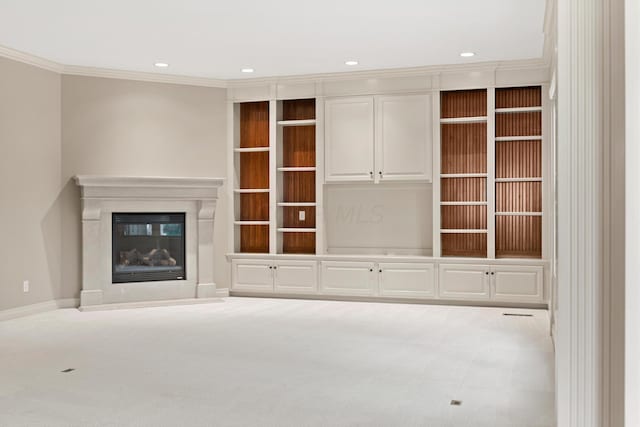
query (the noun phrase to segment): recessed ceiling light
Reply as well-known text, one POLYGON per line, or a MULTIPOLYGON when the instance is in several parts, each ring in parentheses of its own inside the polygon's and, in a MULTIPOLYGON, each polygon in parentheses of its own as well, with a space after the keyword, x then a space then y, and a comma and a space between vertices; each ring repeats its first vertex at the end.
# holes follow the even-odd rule
POLYGON ((358 61, 354 60, 349 60, 345 61, 345 64, 349 66, 351 66, 358 65, 358 61))
POLYGON ((242 67, 241 72, 246 73, 253 73, 254 71, 254 69, 252 68, 243 68, 242 67))
POLYGON ((460 56, 463 57, 471 57, 475 56, 475 53, 473 52, 464 52, 460 53, 460 56))
POLYGON ((156 67, 161 68, 166 68, 170 65, 168 63, 162 62, 157 62, 153 65, 156 67))

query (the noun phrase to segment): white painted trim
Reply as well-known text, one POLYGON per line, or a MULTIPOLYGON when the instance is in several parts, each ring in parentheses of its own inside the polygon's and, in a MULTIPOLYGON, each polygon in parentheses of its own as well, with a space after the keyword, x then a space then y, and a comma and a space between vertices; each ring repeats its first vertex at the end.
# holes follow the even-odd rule
POLYGON ((229 297, 229 294, 230 292, 229 288, 217 288, 215 293, 217 298, 222 298, 229 297))
POLYGON ((441 94, 440 90, 433 93, 432 102, 432 122, 435 126, 432 126, 433 137, 432 142, 432 211, 433 218, 432 223, 432 255, 438 258, 441 254, 441 236, 440 232, 441 224, 441 209, 436 207, 441 201, 441 179, 438 179, 439 175, 441 178, 441 126, 437 125, 441 115, 441 110, 440 106, 441 94))
POLYGON ((487 226, 487 236, 486 240, 487 252, 487 258, 491 259, 495 258, 496 250, 496 222, 494 213, 496 209, 495 197, 496 187, 495 182, 497 182, 495 178, 496 172, 496 145, 494 141, 495 133, 495 88, 488 88, 486 93, 488 121, 486 127, 486 151, 487 155, 486 162, 486 166, 487 178, 485 182, 485 186, 487 206, 486 210, 487 226))
POLYGON ((548 63, 542 59, 529 59, 525 60, 482 62, 467 64, 451 64, 417 67, 374 70, 347 72, 312 74, 296 76, 284 76, 264 78, 244 79, 227 79, 227 88, 249 87, 273 84, 300 84, 304 83, 379 78, 395 78, 425 76, 432 76, 447 73, 490 71, 511 71, 537 69, 548 69, 548 63))
POLYGON ((625 78, 626 82, 626 160, 626 252, 625 303, 626 307, 625 350, 625 418, 626 426, 640 426, 640 362, 640 307, 640 233, 640 185, 640 169, 637 164, 640 157, 640 98, 640 60, 638 56, 640 49, 640 3, 636 0, 626 0, 625 4, 626 36, 625 34, 626 64, 625 78))
MULTIPOLYGON (((435 80, 440 81, 440 74, 481 73, 494 76, 500 72, 510 72, 539 70, 544 72, 544 81, 548 80, 549 59, 537 59, 483 62, 464 64, 448 64, 432 66, 360 71, 302 75, 298 76, 283 76, 253 79, 219 79, 215 78, 110 69, 57 63, 37 56, 6 47, 0 45, 0 57, 3 57, 65 75, 118 79, 147 82, 221 88, 239 89, 260 86, 275 87, 285 85, 305 85, 316 88, 307 95, 311 97, 319 96, 324 82, 337 82, 347 80, 363 80, 381 78, 408 78, 423 77, 430 82, 435 80)), ((277 90, 269 90, 273 96, 258 96, 257 99, 275 99, 277 90)), ((544 82, 537 79, 531 84, 539 84, 544 82)), ((508 86, 507 82, 497 82, 501 86, 508 86)), ((521 85, 525 82, 519 82, 515 85, 521 85)))
POLYGON ((16 50, 0 45, 0 57, 1 57, 33 66, 50 71, 58 73, 63 73, 64 65, 41 57, 16 50))
POLYGON ((70 308, 77 308, 79 305, 79 299, 75 298, 63 299, 51 300, 39 303, 8 309, 0 311, 0 321, 12 319, 31 315, 59 309, 70 308))
POLYGON ((95 305, 83 306, 79 307, 79 310, 83 312, 87 312, 111 310, 156 307, 160 307, 180 305, 192 305, 199 304, 220 303, 225 301, 217 296, 212 298, 190 298, 166 300, 137 302, 115 303, 95 305))
POLYGON ((186 85, 202 87, 225 88, 227 87, 226 81, 221 79, 202 77, 175 75, 147 72, 132 71, 102 68, 80 66, 68 65, 64 65, 61 74, 66 75, 118 79, 147 82, 171 84, 186 85))

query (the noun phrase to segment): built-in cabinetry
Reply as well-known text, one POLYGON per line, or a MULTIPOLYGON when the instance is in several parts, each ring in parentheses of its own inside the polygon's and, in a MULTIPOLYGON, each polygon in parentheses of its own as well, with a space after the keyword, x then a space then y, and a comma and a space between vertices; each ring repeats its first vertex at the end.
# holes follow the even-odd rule
POLYGON ((432 166, 432 143, 433 133, 431 127, 432 103, 430 94, 381 96, 368 96, 328 99, 325 102, 325 178, 327 182, 362 181, 382 182, 391 181, 430 181, 432 166))
POLYGON ((231 270, 233 294, 306 295, 358 298, 383 298, 541 305, 546 302, 545 283, 549 267, 543 247, 551 232, 544 207, 549 196, 545 168, 543 89, 541 85, 493 87, 410 90, 396 82, 402 90, 368 91, 369 80, 351 94, 321 96, 322 85, 314 85, 315 96, 277 98, 278 89, 298 94, 293 88, 275 86, 268 100, 230 103, 232 154, 230 180, 233 184, 231 270), (339 229, 341 239, 334 238, 339 229))
POLYGON ((544 266, 532 264, 525 265, 452 263, 448 260, 440 259, 433 262, 380 258, 371 260, 333 259, 306 260, 281 258, 271 259, 240 258, 232 260, 233 291, 257 294, 309 294, 333 296, 366 297, 385 297, 390 298, 456 301, 475 301, 540 304, 544 302, 543 286, 544 266))
POLYGON ((317 263, 312 261, 280 260, 276 261, 247 259, 234 259, 232 263, 232 271, 234 279, 233 289, 241 291, 262 292, 303 293, 315 293, 317 289, 317 263))
POLYGON ((542 90, 540 86, 441 92, 440 102, 440 131, 441 137, 440 190, 441 256, 485 258, 542 258, 543 199, 542 194, 542 90))
POLYGON ((470 299, 528 303, 543 302, 543 266, 526 266, 453 264, 440 264, 439 269, 440 297, 444 299, 470 299))

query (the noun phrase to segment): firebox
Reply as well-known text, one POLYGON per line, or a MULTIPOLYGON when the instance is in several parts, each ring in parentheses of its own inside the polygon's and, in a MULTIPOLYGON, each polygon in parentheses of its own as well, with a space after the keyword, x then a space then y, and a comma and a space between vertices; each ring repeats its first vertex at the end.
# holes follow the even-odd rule
POLYGON ((112 283, 178 280, 186 280, 185 249, 185 213, 112 213, 112 220, 112 283))

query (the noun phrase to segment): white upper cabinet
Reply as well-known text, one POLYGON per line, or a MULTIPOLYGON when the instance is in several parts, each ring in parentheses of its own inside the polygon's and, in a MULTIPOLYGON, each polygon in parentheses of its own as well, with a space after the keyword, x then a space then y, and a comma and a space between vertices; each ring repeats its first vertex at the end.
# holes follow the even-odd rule
POLYGON ((334 181, 432 181, 432 113, 431 94, 415 95, 367 96, 329 99, 325 101, 325 180, 329 182, 334 181))
POLYGON ((374 169, 374 102, 372 96, 332 99, 325 100, 325 181, 373 181, 374 169))
POLYGON ((408 180, 417 180, 430 181, 432 177, 432 129, 431 124, 432 112, 431 95, 420 95, 384 96, 376 97, 376 169, 377 179, 381 181, 408 180))

